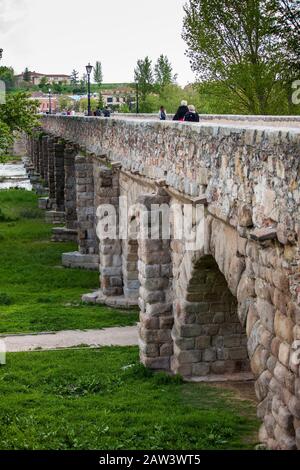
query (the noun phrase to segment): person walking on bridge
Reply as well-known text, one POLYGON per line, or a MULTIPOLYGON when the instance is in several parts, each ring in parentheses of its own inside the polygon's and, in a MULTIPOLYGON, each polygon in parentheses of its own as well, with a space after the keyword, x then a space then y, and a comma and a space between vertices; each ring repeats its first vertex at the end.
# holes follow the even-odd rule
POLYGON ((185 115, 189 110, 187 105, 187 101, 183 100, 182 100, 180 105, 174 117, 173 116, 173 121, 184 121, 184 117, 185 115))
POLYGON ((166 120, 167 118, 167 114, 165 109, 164 106, 161 106, 160 108, 159 115, 159 119, 162 120, 166 120))
POLYGON ((111 114, 110 109, 109 110, 108 106, 106 106, 103 112, 104 117, 109 118, 111 114))
POLYGON ((185 114, 184 119, 185 122, 199 122, 199 117, 198 113, 197 113, 194 105, 189 105, 188 108, 188 112, 185 114))

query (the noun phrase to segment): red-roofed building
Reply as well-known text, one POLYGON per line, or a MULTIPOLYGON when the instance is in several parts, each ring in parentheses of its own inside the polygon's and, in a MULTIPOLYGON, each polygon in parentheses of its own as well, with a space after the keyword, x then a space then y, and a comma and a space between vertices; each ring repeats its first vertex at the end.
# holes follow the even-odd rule
MULTIPOLYGON (((43 79, 46 79, 47 83, 52 84, 57 83, 66 84, 70 84, 71 79, 69 75, 61 74, 44 74, 38 73, 34 71, 35 72, 28 72, 28 76, 30 77, 30 82, 34 85, 39 85, 43 79)), ((17 83, 24 81, 24 73, 18 75, 16 75, 15 78, 17 83)))

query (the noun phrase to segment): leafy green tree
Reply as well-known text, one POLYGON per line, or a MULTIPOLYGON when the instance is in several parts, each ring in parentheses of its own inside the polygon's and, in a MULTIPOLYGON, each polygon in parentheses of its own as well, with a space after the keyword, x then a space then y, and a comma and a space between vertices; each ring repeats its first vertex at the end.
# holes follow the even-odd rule
POLYGON ((227 90, 222 99, 235 99, 240 110, 247 113, 258 114, 268 114, 269 106, 275 95, 277 78, 282 68, 283 58, 279 39, 275 29, 275 17, 270 13, 274 7, 274 0, 241 0, 237 2, 233 0, 189 0, 184 9, 185 13, 183 35, 188 47, 187 54, 190 60, 192 68, 197 74, 200 81, 210 81, 220 85, 220 89, 227 90))
POLYGON ((153 88, 154 81, 152 69, 152 62, 147 55, 142 61, 142 59, 138 60, 136 67, 134 71, 134 75, 135 81, 138 86, 138 93, 140 98, 141 104, 141 111, 148 112, 144 109, 146 101, 146 97, 152 92, 153 88))
POLYGON ((94 80, 100 87, 101 83, 102 85, 103 79, 102 65, 100 61, 97 61, 94 68, 94 80))
POLYGON ((75 86, 78 85, 79 81, 79 72, 74 69, 73 70, 71 74, 70 79, 71 85, 75 86))
POLYGON ((99 89, 98 99, 97 108, 102 109, 104 108, 104 103, 102 94, 100 90, 99 89))
POLYGON ((0 163, 1 161, 1 154, 6 152, 10 146, 13 142, 13 136, 8 125, 0 120, 0 163))
POLYGON ((60 111, 66 110, 73 109, 73 104, 74 104, 72 99, 65 95, 61 95, 59 98, 59 107, 60 111))
MULTIPOLYGON (((76 108, 78 111, 83 112, 87 112, 88 106, 88 99, 86 98, 81 98, 79 102, 77 103, 76 108)), ((96 110, 97 108, 97 100, 93 98, 91 98, 91 108, 92 112, 96 110)))
POLYGON ((295 77, 298 78, 300 70, 300 46, 299 48, 300 40, 300 2, 297 0, 279 0, 274 2, 275 4, 273 13, 276 19, 276 27, 277 33, 280 37, 285 48, 285 69, 295 77))
POLYGON ((300 78, 300 10, 300 2, 296 0, 279 0, 274 2, 273 12, 272 13, 275 18, 276 24, 276 32, 281 41, 281 46, 284 51, 283 65, 283 69, 281 76, 288 100, 288 104, 289 108, 287 112, 290 114, 299 113, 299 106, 295 106, 292 102, 293 82, 300 78))
POLYGON ((46 78, 45 76, 41 78, 39 85, 38 85, 41 90, 45 92, 49 89, 50 85, 48 81, 47 76, 46 78))
POLYGON ((23 80, 26 82, 31 82, 31 74, 28 68, 29 67, 26 67, 24 72, 23 75, 23 80))
POLYGON ((7 91, 11 90, 14 86, 14 71, 12 67, 1 66, 0 69, 0 80, 4 81, 6 88, 7 91))
POLYGON ((159 89, 162 89, 168 85, 169 85, 175 82, 177 77, 173 74, 173 69, 168 57, 162 54, 158 59, 154 69, 155 82, 159 89))
POLYGON ((13 140, 13 136, 15 132, 25 132, 30 133, 33 129, 33 128, 38 126, 39 122, 37 115, 38 103, 37 101, 30 99, 28 93, 24 92, 19 92, 15 93, 9 93, 6 97, 6 103, 0 106, 0 151, 5 151, 13 140))

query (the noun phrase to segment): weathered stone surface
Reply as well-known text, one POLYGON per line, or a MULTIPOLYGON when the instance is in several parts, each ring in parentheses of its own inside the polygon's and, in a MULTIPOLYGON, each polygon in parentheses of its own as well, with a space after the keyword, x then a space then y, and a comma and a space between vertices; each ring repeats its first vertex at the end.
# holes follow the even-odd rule
MULTIPOLYGON (((150 204, 179 205, 179 210, 171 221, 171 233, 174 229, 184 199, 194 206, 206 204, 201 245, 197 248, 187 247, 186 241, 173 236, 172 241, 161 239, 159 233, 156 240, 142 240, 140 222, 145 210, 135 209, 129 214, 131 239, 106 238, 100 241, 100 260, 102 295, 92 297, 96 302, 111 299, 111 305, 129 305, 128 301, 139 301, 140 311, 141 360, 149 367, 174 371, 186 376, 234 373, 249 369, 249 353, 253 373, 257 376, 256 391, 259 400, 258 413, 264 423, 259 436, 271 449, 292 449, 299 445, 299 366, 291 360, 295 340, 300 339, 300 300, 299 275, 300 257, 297 243, 300 236, 299 221, 298 159, 299 133, 285 128, 278 130, 246 128, 239 124, 236 128, 216 125, 192 126, 168 122, 163 123, 123 120, 87 120, 48 116, 42 120, 43 130, 56 136, 33 139, 30 146, 35 171, 49 180, 49 209, 65 209, 66 221, 78 226, 79 251, 86 255, 97 255, 96 226, 96 209, 103 204, 112 204, 116 210, 116 225, 119 226, 119 195, 126 195, 129 204, 144 203, 148 221, 160 212, 150 204), (74 169, 75 149, 82 147, 86 156, 77 156, 74 169), (56 139, 68 139, 67 147, 56 139), (118 163, 110 166, 105 160, 118 163), (76 215, 73 207, 76 198, 76 215)), ((189 226, 189 235, 196 229, 197 215, 189 226)))

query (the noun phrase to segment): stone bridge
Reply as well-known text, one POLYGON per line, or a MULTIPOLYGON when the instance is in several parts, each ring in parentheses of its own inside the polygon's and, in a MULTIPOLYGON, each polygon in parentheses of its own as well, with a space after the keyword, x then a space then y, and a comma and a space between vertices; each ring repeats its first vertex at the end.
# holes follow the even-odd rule
POLYGON ((122 307, 140 306, 140 358, 147 367, 178 373, 189 379, 218 380, 255 377, 255 389, 258 401, 258 416, 263 421, 259 439, 272 449, 300 449, 300 252, 300 193, 299 189, 300 151, 300 120, 288 118, 225 118, 204 120, 198 125, 148 120, 63 117, 49 116, 42 118, 40 130, 26 140, 32 163, 31 172, 42 176, 49 188, 49 199, 40 202, 47 208, 47 220, 57 224, 65 220, 65 227, 53 228, 53 240, 78 239, 78 252, 64 255, 62 264, 100 270, 100 290, 84 297, 88 301, 122 307), (99 235, 98 225, 106 218, 116 226, 116 234, 99 235), (157 223, 154 236, 150 236, 154 219, 157 223), (109 207, 115 209, 115 215, 109 215, 109 207), (170 237, 163 233, 168 225, 170 237))

